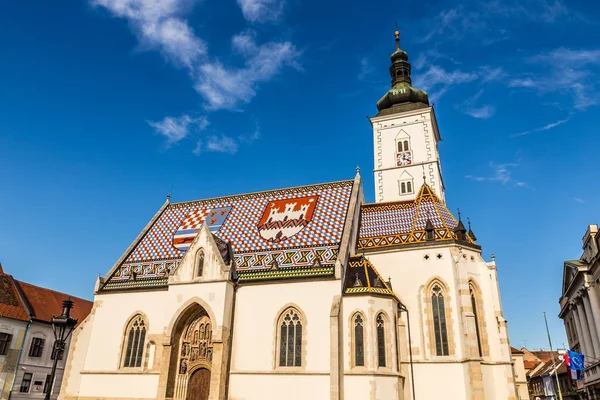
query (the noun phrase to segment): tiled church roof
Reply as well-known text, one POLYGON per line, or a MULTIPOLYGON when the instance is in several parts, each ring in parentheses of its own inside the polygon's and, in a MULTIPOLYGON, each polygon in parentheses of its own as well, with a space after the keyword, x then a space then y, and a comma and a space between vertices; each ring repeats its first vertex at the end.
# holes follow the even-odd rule
POLYGON ((350 258, 344 284, 344 294, 378 294, 395 296, 392 290, 387 283, 382 278, 371 262, 362 256, 356 256, 350 258))
POLYGON ((4 272, 0 263, 0 317, 9 318, 24 321, 28 321, 29 319, 28 313, 23 304, 18 293, 14 280, 11 275, 4 273, 4 272))
POLYGON ((203 223, 208 222, 209 230, 219 239, 216 244, 227 242, 231 246, 235 268, 239 276, 257 270, 264 271, 272 269, 274 264, 281 271, 300 269, 318 264, 333 272, 333 265, 337 257, 353 187, 353 180, 226 197, 169 204, 164 206, 118 264, 111 271, 105 287, 116 286, 123 287, 122 283, 129 281, 128 288, 132 283, 131 277, 135 275, 135 286, 154 286, 166 284, 168 273, 175 268, 203 223))
MULTIPOLYGON (((453 231, 457 226, 458 222, 452 214, 428 185, 424 183, 415 199, 416 200, 385 203, 366 204, 361 207, 361 223, 359 232, 358 249, 369 249, 424 242, 426 241, 426 230, 427 220, 431 220, 434 230, 435 240, 452 240, 457 238, 453 231)), ((467 237, 467 242, 474 243, 471 238, 467 237)))

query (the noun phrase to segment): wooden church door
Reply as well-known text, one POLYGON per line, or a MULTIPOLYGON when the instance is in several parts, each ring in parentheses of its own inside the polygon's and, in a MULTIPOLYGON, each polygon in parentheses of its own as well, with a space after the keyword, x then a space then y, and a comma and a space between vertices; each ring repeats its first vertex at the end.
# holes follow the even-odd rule
POLYGON ((210 371, 204 368, 200 368, 193 372, 188 381, 187 400, 208 400, 209 396, 210 386, 210 371))

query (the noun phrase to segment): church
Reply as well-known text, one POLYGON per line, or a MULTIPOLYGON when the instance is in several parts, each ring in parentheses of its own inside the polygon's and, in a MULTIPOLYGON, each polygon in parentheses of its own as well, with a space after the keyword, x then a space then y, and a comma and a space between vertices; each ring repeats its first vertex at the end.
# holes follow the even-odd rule
POLYGON ((209 199, 164 203, 106 275, 97 279, 92 312, 74 332, 59 399, 66 400, 123 399, 230 400, 350 400, 517 399, 507 328, 503 315, 495 260, 485 261, 473 230, 446 208, 438 146, 441 136, 427 93, 411 86, 411 66, 396 34, 396 49, 391 55, 391 88, 377 103, 377 114, 370 118, 373 132, 375 203, 365 203, 359 171, 349 180, 209 199))

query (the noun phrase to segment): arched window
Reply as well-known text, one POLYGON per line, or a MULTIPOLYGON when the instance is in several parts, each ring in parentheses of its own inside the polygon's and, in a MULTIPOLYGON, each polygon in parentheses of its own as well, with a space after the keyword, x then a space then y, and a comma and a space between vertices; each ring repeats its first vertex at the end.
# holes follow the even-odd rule
POLYGON ((295 308, 289 308, 283 313, 279 323, 279 367, 300 367, 302 364, 302 326, 301 315, 295 308))
POLYGON ((403 150, 403 145, 401 141, 398 141, 397 144, 398 152, 402 152, 403 150))
POLYGON ((355 366, 364 366, 364 330, 364 322, 362 317, 359 313, 354 318, 354 346, 355 366))
POLYGON ((378 364, 379 367, 386 367, 386 358, 385 335, 385 323, 383 315, 379 314, 376 319, 377 342, 378 364))
POLYGON ((132 319, 126 331, 126 347, 123 365, 125 367, 141 367, 142 363, 142 357, 144 352, 146 332, 147 327, 145 322, 141 315, 138 315, 132 319))
POLYGON ((409 144, 408 140, 406 140, 402 143, 404 143, 404 151, 409 151, 409 144))
POLYGON ((197 264, 196 275, 197 277, 201 277, 203 274, 204 264, 205 260, 204 251, 201 247, 197 252, 196 255, 196 266, 197 264))
POLYGON ((409 180, 406 184, 407 188, 407 192, 410 193, 414 192, 413 191, 412 188, 412 184, 409 180))
POLYGON ((469 285, 471 302, 472 307, 475 320, 476 336, 477 336, 478 352, 480 357, 483 356, 482 345, 481 339, 480 324, 475 293, 474 289, 472 285, 469 285))
POLYGON ((436 350, 436 355, 441 356, 445 356, 449 355, 448 340, 444 300, 443 292, 441 288, 438 284, 435 284, 432 289, 431 295, 432 303, 433 319, 436 350))
POLYGON ((401 193, 404 194, 406 193, 406 184, 407 183, 403 182, 401 184, 401 193))

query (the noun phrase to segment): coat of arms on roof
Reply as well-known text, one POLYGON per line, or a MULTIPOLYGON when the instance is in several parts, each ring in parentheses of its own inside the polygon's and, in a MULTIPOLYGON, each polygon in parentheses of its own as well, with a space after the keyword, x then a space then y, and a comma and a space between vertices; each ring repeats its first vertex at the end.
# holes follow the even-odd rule
POLYGON ((261 219, 257 227, 261 236, 269 242, 278 243, 295 235, 304 229, 309 224, 312 219, 318 197, 317 195, 303 197, 270 201, 265 208, 261 219))
POLYGON ((173 246, 182 251, 186 251, 190 246, 192 242, 198 233, 203 223, 206 221, 209 229, 213 233, 217 233, 225 221, 230 212, 232 207, 228 206, 226 207, 197 209, 193 211, 191 211, 174 233, 173 238, 173 246))

